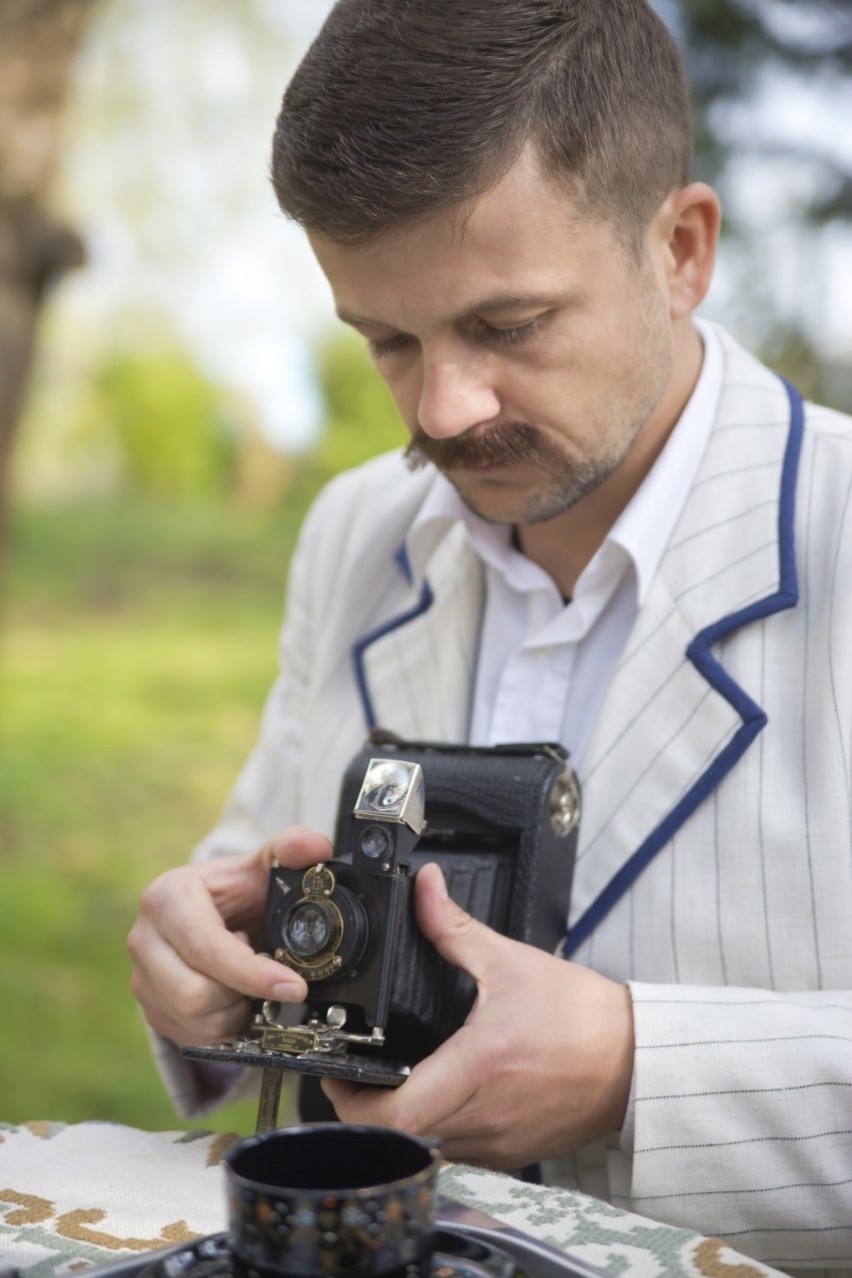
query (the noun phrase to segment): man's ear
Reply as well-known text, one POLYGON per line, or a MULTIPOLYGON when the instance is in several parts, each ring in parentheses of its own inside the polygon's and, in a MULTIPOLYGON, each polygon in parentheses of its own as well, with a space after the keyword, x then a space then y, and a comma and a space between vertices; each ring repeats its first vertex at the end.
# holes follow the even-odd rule
POLYGON ((671 192, 655 219, 654 233, 663 247, 672 320, 685 318, 695 310, 708 292, 712 278, 721 224, 721 209, 719 199, 711 187, 704 183, 695 182, 671 192))

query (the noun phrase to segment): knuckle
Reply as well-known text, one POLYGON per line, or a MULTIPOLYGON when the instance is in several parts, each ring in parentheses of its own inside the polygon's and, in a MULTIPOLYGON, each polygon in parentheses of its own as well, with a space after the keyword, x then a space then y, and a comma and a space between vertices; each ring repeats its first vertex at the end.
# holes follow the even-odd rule
POLYGON ((249 1006, 247 1001, 242 1000, 228 1009, 209 1015, 201 1022, 199 1028, 206 1041, 214 1044, 233 1037, 244 1028, 247 1022, 249 1013, 249 1006))
POLYGON ((207 928, 199 927, 189 927, 184 931, 180 944, 180 950, 182 957, 187 964, 204 977, 214 959, 216 945, 207 928))
POLYGON ((172 995, 172 1001, 179 1020, 201 1020, 209 1014, 210 1006, 216 987, 212 981, 200 977, 196 979, 190 977, 185 979, 174 988, 172 995))
POLYGON ((496 1153, 500 1153, 504 1149, 508 1133, 506 1119, 503 1113, 494 1108, 489 1107, 481 1116, 479 1125, 482 1134, 488 1141, 490 1148, 496 1153))
POLYGON ((163 906, 171 902, 179 888, 180 880, 183 876, 184 866, 166 871, 151 882, 143 891, 140 898, 140 913, 144 915, 155 915, 159 913, 163 906))
POLYGON ((518 1156, 507 1132, 501 1131, 492 1133, 485 1133, 489 1153, 488 1164, 498 1169, 503 1169, 518 1166, 518 1156))
POLYGON ((141 956, 143 945, 142 929, 141 929, 138 921, 133 924, 126 940, 127 949, 134 960, 138 962, 141 956))
POLYGON ((450 922, 451 929, 458 935, 462 936, 470 932, 475 925, 475 921, 472 916, 460 907, 457 907, 452 916, 450 922))
POLYGON ((426 1125, 419 1106, 407 1106, 397 1114, 394 1122, 387 1124, 401 1130, 416 1135, 424 1134, 426 1125))
POLYGON ((145 984, 139 971, 135 966, 131 970, 129 985, 132 994, 137 1001, 143 1004, 146 996, 146 991, 145 984))
POLYGON ((175 1041, 173 1036, 175 1028, 174 1023, 163 1015, 155 1008, 151 1008, 143 1006, 143 1011, 147 1024, 158 1034, 167 1039, 175 1041))

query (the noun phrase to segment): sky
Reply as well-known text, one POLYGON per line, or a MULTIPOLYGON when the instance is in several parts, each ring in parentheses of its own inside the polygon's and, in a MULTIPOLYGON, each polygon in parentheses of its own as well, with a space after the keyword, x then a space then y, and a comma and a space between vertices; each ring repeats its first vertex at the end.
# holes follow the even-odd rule
MULTIPOLYGON (((312 348, 335 323, 329 291, 301 233, 278 212, 268 180, 269 144, 281 94, 293 70, 331 7, 330 0, 108 0, 98 13, 76 69, 61 179, 61 202, 88 242, 90 265, 64 281, 55 298, 50 340, 72 341, 92 359, 140 313, 176 334, 206 371, 250 400, 266 437, 284 450, 302 448, 315 437, 322 411, 312 373, 312 348)), ((806 245, 773 210, 795 207, 802 197, 801 176, 795 172, 785 178, 746 158, 739 164, 730 199, 758 234, 747 268, 755 277, 766 273, 791 315, 804 315, 828 356, 848 359, 852 351, 847 300, 852 284, 852 244, 848 235, 812 235, 806 245)), ((721 123, 731 138, 823 139, 852 162, 852 131, 836 129, 837 112, 852 119, 852 87, 843 103, 827 102, 813 87, 775 79, 761 86, 761 109, 733 109, 721 123)), ((755 315, 739 314, 738 273, 744 266, 725 257, 703 314, 727 320, 746 341, 755 336, 755 315)))

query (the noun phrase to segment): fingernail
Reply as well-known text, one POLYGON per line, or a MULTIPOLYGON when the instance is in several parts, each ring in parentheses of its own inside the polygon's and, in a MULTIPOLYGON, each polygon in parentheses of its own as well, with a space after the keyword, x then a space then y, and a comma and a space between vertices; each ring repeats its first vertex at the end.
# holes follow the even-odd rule
POLYGON ((441 900, 448 900, 449 896, 445 877, 440 867, 436 863, 437 872, 436 881, 436 886, 441 900))
POLYGON ((303 988, 301 982, 298 986, 294 983, 278 983, 273 988, 271 992, 272 999, 278 1001, 293 1001, 294 998, 300 1001, 303 997, 303 988))

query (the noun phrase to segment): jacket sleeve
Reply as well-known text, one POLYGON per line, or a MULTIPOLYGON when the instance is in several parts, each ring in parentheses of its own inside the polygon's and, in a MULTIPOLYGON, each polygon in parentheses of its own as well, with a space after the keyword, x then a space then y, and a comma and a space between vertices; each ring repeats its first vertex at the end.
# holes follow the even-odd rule
POLYGON ((636 1031, 635 1098, 631 1207, 637 1212, 729 1239, 736 1248, 776 1266, 851 1264, 852 1253, 852 991, 794 992, 631 983, 636 1031))

